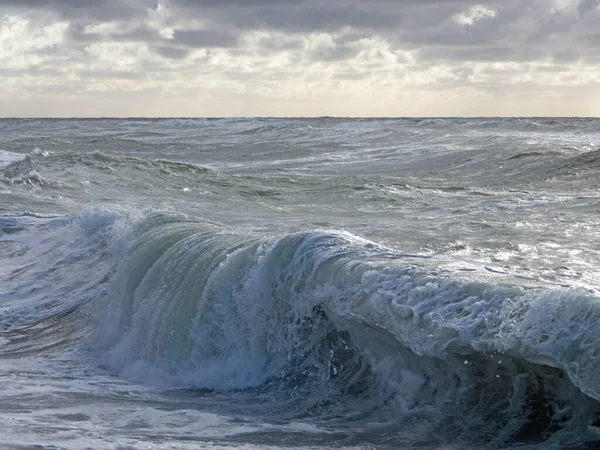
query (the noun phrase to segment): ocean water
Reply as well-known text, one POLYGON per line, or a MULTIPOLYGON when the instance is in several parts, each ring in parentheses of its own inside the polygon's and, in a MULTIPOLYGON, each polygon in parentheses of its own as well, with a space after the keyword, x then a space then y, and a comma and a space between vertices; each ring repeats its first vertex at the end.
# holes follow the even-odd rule
POLYGON ((0 449, 78 449, 594 449, 600 446, 600 119, 314 119, 0 120, 0 449))

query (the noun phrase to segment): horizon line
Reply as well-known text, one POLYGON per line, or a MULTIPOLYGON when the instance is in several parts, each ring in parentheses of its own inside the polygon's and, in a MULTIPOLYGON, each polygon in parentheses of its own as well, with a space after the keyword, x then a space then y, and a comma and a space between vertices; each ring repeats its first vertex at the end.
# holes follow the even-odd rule
POLYGON ((328 115, 318 116, 264 116, 258 115, 256 116, 0 116, 0 120, 103 120, 121 120, 132 119, 153 120, 176 119, 189 119, 193 120, 202 119, 208 120, 231 119, 333 119, 408 119, 509 119, 513 118, 522 119, 599 119, 600 116, 518 116, 520 115, 512 116, 332 116, 328 115))

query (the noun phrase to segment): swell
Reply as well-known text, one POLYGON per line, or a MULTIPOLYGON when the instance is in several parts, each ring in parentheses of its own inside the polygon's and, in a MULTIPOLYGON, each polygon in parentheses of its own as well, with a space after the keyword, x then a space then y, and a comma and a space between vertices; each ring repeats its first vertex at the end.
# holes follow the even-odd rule
MULTIPOLYGON (((218 139, 213 136, 196 135, 184 142, 179 135, 157 140, 149 134, 145 140, 112 136, 76 136, 70 141, 47 138, 26 139, 22 142, 12 142, 8 149, 21 152, 34 146, 36 150, 17 161, 7 159, 0 180, 3 184, 48 189, 93 190, 100 186, 121 183, 127 192, 136 192, 193 189, 195 182, 206 181, 217 188, 235 185, 250 173, 262 179, 267 169, 270 176, 278 171, 289 171, 294 175, 302 174, 301 180, 310 179, 304 175, 317 171, 337 173, 340 165, 357 177, 363 176, 367 167, 380 174, 396 177, 439 174, 438 181, 480 186, 510 186, 542 182, 550 177, 569 175, 596 168, 598 164, 597 151, 567 158, 553 146, 536 145, 531 151, 524 151, 521 136, 491 132, 453 136, 452 132, 439 137, 436 130, 407 138, 403 133, 419 131, 413 122, 373 120, 355 121, 333 120, 300 127, 297 122, 275 121, 248 121, 237 119, 226 125, 234 127, 218 139), (270 139, 254 138, 245 135, 273 131, 270 139), (359 138, 348 141, 351 130, 367 134, 359 138), (451 150, 456 146, 474 149, 460 152, 451 150), (182 161, 190 158, 200 160, 199 164, 182 161), (295 150, 293 155, 288 154, 290 144, 295 150), (202 165, 222 168, 221 172, 202 165), (40 150, 38 146, 56 151, 40 150)), ((423 120, 424 125, 443 124, 452 128, 466 126, 467 122, 437 119, 423 120)), ((255 190, 241 182, 240 191, 247 197, 255 195, 255 190)), ((169 121, 148 121, 152 127, 173 127, 169 121)), ((207 187, 201 182, 197 192, 204 193, 207 187)), ((266 189, 258 188, 258 196, 266 189)), ((214 122, 225 127, 226 122, 214 122)), ((266 196, 275 195, 270 190, 266 196)))
POLYGON ((11 173, 33 168, 36 162, 60 165, 65 168, 72 166, 83 165, 94 167, 103 167, 103 164, 125 165, 155 167, 170 169, 176 172, 186 171, 199 172, 212 172, 208 168, 186 162, 174 161, 163 159, 148 160, 129 156, 122 156, 112 155, 97 151, 87 153, 67 152, 54 154, 49 152, 36 152, 26 155, 21 159, 10 164, 4 168, 5 172, 11 173))
POLYGON ((576 156, 569 158, 565 161, 563 163, 558 170, 559 172, 568 174, 586 170, 595 170, 600 168, 600 149, 595 149, 597 150, 588 151, 576 156))
POLYGON ((93 170, 87 173, 92 179, 97 178, 96 183, 103 184, 109 179, 117 175, 128 178, 141 173, 150 179, 163 178, 176 179, 183 176, 194 177, 205 175, 211 176, 217 176, 216 172, 204 167, 192 163, 159 159, 143 159, 130 156, 117 156, 96 151, 88 153, 67 152, 63 153, 37 152, 26 155, 21 160, 15 161, 6 166, 3 171, 4 182, 10 184, 22 184, 48 188, 72 187, 73 169, 77 170, 76 174, 80 177, 86 173, 82 169, 93 170))
POLYGON ((271 198, 281 197, 283 190, 295 187, 294 181, 282 176, 269 182, 262 177, 250 174, 227 174, 195 163, 161 158, 147 159, 130 156, 116 155, 95 151, 90 153, 80 152, 51 153, 47 152, 34 152, 0 169, 0 182, 12 188, 18 186, 27 191, 61 191, 66 198, 87 202, 89 198, 108 199, 115 202, 132 197, 137 208, 141 203, 140 198, 150 198, 154 204, 156 199, 163 199, 165 195, 186 200, 200 196, 208 196, 212 199, 223 196, 226 191, 244 199, 271 198))

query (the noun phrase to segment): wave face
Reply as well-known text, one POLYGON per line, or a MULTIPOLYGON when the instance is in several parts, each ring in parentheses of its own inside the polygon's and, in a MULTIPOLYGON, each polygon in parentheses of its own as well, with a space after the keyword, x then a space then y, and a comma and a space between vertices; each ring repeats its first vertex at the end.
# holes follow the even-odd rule
POLYGON ((600 121, 593 119, 235 119, 77 120, 0 120, 0 384, 0 447, 121 448, 307 448, 594 449, 600 441, 600 267, 597 175, 600 121))
POLYGON ((400 430, 410 436, 409 443, 436 432, 441 443, 451 441, 524 444, 552 439, 562 443, 589 430, 600 416, 598 350, 600 307, 597 297, 578 290, 522 288, 462 280, 411 265, 411 257, 345 232, 319 231, 292 234, 273 241, 208 231, 205 225, 168 216, 151 215, 137 226, 129 251, 112 282, 111 301, 98 316, 96 330, 89 346, 100 355, 101 363, 128 378, 174 387, 233 392, 242 397, 266 396, 272 401, 256 414, 270 415, 274 405, 286 401, 278 416, 297 418, 309 415, 324 424, 344 418, 358 428, 374 421, 382 423, 380 438, 389 444, 400 430))

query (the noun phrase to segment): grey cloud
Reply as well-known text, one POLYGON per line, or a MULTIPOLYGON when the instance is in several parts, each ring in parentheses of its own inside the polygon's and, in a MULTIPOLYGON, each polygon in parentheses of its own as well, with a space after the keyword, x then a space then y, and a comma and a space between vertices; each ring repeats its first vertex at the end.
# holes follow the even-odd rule
POLYGON ((231 19, 233 25, 241 29, 272 29, 288 31, 335 31, 348 26, 363 29, 388 29, 401 24, 402 16, 383 11, 376 11, 350 5, 341 7, 329 6, 318 7, 313 4, 304 8, 297 6, 293 8, 287 7, 281 7, 260 8, 251 11, 240 9, 230 11, 228 15, 231 19))
POLYGON ((97 79, 117 79, 134 80, 138 80, 145 77, 145 75, 140 73, 124 71, 114 70, 81 70, 76 72, 78 76, 82 79, 90 80, 97 79))
POLYGON ((121 20, 126 18, 139 17, 146 14, 147 9, 156 9, 158 5, 157 0, 129 0, 125 1, 119 0, 0 0, 0 8, 5 7, 10 7, 24 10, 41 9, 49 11, 70 19, 81 18, 88 20, 121 20))
POLYGON ((49 77, 62 77, 64 74, 64 72, 55 68, 33 66, 25 69, 4 68, 0 68, 0 76, 9 77, 38 77, 42 76, 49 77))
POLYGON ((551 55, 549 52, 539 48, 525 46, 518 48, 503 46, 482 46, 480 47, 465 47, 461 48, 443 47, 435 47, 426 49, 421 52, 420 56, 422 60, 449 61, 493 62, 523 62, 543 59, 551 55))
POLYGON ((301 38, 283 39, 276 37, 271 37, 264 37, 260 38, 259 43, 260 47, 264 49, 275 51, 294 50, 299 50, 303 48, 305 44, 301 38))
POLYGON ((76 43, 86 43, 106 41, 125 42, 145 42, 150 43, 163 40, 156 30, 150 29, 143 25, 137 25, 132 28, 126 28, 119 32, 113 32, 104 34, 96 32, 85 32, 86 23, 82 23, 74 22, 69 25, 68 33, 70 40, 76 43))
POLYGON ((342 46, 338 46, 330 48, 321 48, 314 50, 309 53, 310 59, 314 61, 329 62, 333 62, 345 60, 351 58, 360 52, 356 49, 346 46, 340 45, 342 46))
POLYGON ((111 33, 107 36, 109 40, 118 41, 141 42, 150 42, 162 39, 159 35, 157 31, 148 28, 144 26, 140 26, 132 30, 121 33, 111 33))
POLYGON ((372 73, 359 71, 352 69, 346 69, 348 70, 340 71, 336 72, 334 76, 335 79, 344 80, 348 80, 352 81, 365 79, 372 73))
POLYGON ((263 75, 261 73, 260 75, 255 72, 230 71, 227 71, 222 74, 227 78, 232 80, 241 81, 246 81, 255 79, 259 78, 263 79, 263 75))
POLYGON ((550 65, 546 66, 538 66, 533 69, 535 72, 544 73, 553 73, 568 72, 571 68, 570 66, 566 65, 550 65))
POLYGON ((169 46, 158 46, 154 48, 157 53, 164 57, 171 59, 183 59, 187 57, 190 52, 190 48, 184 48, 169 46))
POLYGON ((448 28, 440 29, 432 33, 401 32, 396 35, 399 43, 419 48, 431 46, 450 47, 461 47, 480 46, 496 42, 503 37, 502 31, 491 27, 487 29, 484 27, 475 27, 467 32, 463 30, 454 28, 448 28))
MULTIPOLYGON (((243 30, 252 29, 274 29, 284 31, 334 31, 346 27, 373 29, 389 29, 398 25, 402 18, 402 8, 395 6, 398 2, 373 0, 368 2, 351 0, 335 0, 326 2, 314 0, 307 0, 295 2, 286 2, 271 0, 257 0, 253 1, 231 0, 218 1, 212 0, 172 0, 171 5, 187 9, 191 14, 198 13, 210 17, 214 20, 243 30)), ((406 2, 414 4, 414 0, 406 2)))
POLYGON ((554 52, 550 61, 555 64, 567 64, 571 65, 573 70, 575 65, 581 66, 592 65, 598 65, 600 62, 600 39, 598 43, 595 47, 591 48, 574 49, 569 51, 558 52, 554 52))
POLYGON ((227 32, 212 30, 176 30, 173 36, 173 41, 182 45, 190 47, 233 47, 238 43, 239 36, 227 32))
POLYGON ((600 0, 580 0, 579 4, 578 4, 577 8, 580 14, 584 14, 588 11, 598 8, 600 5, 600 0))
POLYGON ((200 14, 204 17, 208 17, 220 23, 234 26, 240 29, 275 29, 285 31, 335 31, 347 27, 384 33, 392 32, 401 28, 408 29, 437 26, 456 14, 478 4, 491 5, 495 8, 502 8, 514 4, 516 0, 369 0, 307 0, 292 2, 273 0, 171 0, 169 4, 173 7, 186 9, 187 14, 200 14))
MULTIPOLYGON (((169 3, 181 6, 186 6, 190 8, 196 8, 232 6, 247 7, 252 8, 257 6, 270 5, 280 5, 282 0, 173 0, 169 3)), ((295 4, 303 4, 307 0, 297 0, 295 4)))
MULTIPOLYGON (((421 61, 433 60, 462 61, 521 61, 531 59, 551 57, 551 50, 561 51, 549 41, 555 36, 566 33, 579 25, 573 17, 564 17, 560 14, 551 15, 548 4, 540 1, 522 0, 491 0, 487 1, 459 0, 409 0, 403 1, 381 0, 362 1, 352 0, 333 0, 326 3, 315 0, 287 3, 264 0, 251 1, 231 0, 218 1, 212 0, 172 0, 171 5, 185 9, 186 14, 200 14, 214 24, 216 29, 259 30, 276 30, 282 33, 335 32, 344 34, 356 34, 364 37, 381 36, 398 49, 413 49, 419 52, 421 61), (494 10, 495 16, 474 23, 468 27, 462 26, 452 19, 455 15, 467 11, 475 5, 483 5, 494 10), (535 21, 526 19, 528 15, 535 17, 535 21)), ((329 49, 307 50, 308 57, 313 61, 340 61, 355 56, 358 52, 348 47, 339 45, 329 49)), ((268 51, 303 50, 300 41, 277 41, 271 38, 260 41, 261 48, 268 51)), ((213 40, 201 35, 198 43, 188 42, 184 45, 197 46, 207 39, 210 46, 213 40)))

